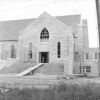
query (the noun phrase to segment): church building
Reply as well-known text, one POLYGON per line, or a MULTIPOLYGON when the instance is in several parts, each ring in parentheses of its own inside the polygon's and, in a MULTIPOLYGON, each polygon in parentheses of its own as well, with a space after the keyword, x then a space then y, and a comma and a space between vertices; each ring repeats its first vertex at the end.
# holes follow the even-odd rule
POLYGON ((88 35, 88 29, 87 20, 83 20, 81 19, 81 15, 76 15, 62 16, 54 17, 46 12, 43 12, 38 18, 32 19, 27 19, 15 21, 9 21, 1 22, 0 31, 1 35, 0 44, 0 57, 2 65, 0 69, 0 73, 2 74, 11 73, 18 73, 23 72, 23 71, 35 66, 40 63, 43 64, 34 69, 32 73, 53 74, 65 73, 68 74, 76 74, 89 73, 90 75, 97 76, 99 75, 98 62, 98 48, 92 49, 89 48, 88 35), (95 55, 96 58, 91 60, 89 58, 90 52, 92 52, 91 56, 92 55, 96 54, 95 55), (3 26, 3 24, 5 26, 5 30, 3 26))

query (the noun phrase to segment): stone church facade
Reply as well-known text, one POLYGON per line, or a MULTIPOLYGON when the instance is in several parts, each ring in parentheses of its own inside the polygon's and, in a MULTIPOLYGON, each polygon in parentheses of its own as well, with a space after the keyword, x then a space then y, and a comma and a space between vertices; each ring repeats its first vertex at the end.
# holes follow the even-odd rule
POLYGON ((57 19, 46 13, 43 13, 42 15, 27 27, 26 28, 26 29, 21 31, 19 38, 19 44, 21 45, 20 54, 17 55, 20 55, 20 58, 18 58, 26 61, 30 59, 32 61, 36 63, 41 63, 58 62, 63 62, 66 67, 64 67, 64 71, 68 73, 72 73, 73 61, 73 39, 72 28, 67 26, 63 23, 61 22, 57 19))
MULTIPOLYGON (((98 60, 99 57, 98 54, 99 53, 98 48, 92 49, 93 48, 90 49, 88 45, 88 29, 87 22, 86 20, 82 20, 80 16, 79 19, 79 23, 75 24, 73 21, 71 26, 66 24, 57 18, 52 16, 45 12, 44 12, 36 19, 30 23, 24 28, 19 31, 19 35, 17 36, 18 38, 14 40, 13 39, 7 40, 2 40, 0 43, 0 56, 1 60, 5 60, 13 62, 14 61, 16 62, 20 60, 21 61, 24 63, 30 62, 31 63, 37 63, 35 64, 42 63, 63 63, 64 73, 69 74, 77 74, 88 73, 93 76, 97 76, 99 75, 98 60), (91 61, 89 58, 93 58, 92 57, 94 58, 91 61), (90 52, 93 55, 90 57, 90 52)), ((70 23, 71 20, 68 19, 70 23)))

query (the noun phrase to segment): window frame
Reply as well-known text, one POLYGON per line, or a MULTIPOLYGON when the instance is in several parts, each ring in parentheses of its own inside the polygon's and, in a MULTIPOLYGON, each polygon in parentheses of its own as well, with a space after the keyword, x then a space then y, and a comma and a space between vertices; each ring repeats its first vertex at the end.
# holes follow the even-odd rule
POLYGON ((48 29, 44 27, 41 32, 40 36, 40 40, 41 42, 45 42, 49 40, 49 33, 48 29))
POLYGON ((91 73, 91 66, 83 66, 83 73, 91 73))
POLYGON ((32 45, 32 42, 29 42, 29 59, 32 59, 33 57, 32 45))
POLYGON ((61 43, 59 41, 57 44, 57 58, 61 58, 61 43))
POLYGON ((14 44, 12 44, 11 47, 11 58, 15 59, 16 57, 16 49, 14 44))

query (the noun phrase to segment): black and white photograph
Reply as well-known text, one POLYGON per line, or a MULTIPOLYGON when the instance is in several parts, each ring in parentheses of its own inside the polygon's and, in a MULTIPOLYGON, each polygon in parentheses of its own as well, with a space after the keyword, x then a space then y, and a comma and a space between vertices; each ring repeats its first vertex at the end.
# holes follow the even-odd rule
POLYGON ((100 0, 0 0, 0 100, 100 100, 100 0))

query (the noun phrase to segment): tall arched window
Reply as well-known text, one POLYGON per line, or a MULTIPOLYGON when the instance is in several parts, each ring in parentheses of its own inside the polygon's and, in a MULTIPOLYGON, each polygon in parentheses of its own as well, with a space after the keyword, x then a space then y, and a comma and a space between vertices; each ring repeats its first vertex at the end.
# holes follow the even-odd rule
POLYGON ((43 30, 41 32, 40 36, 40 40, 48 40, 49 38, 49 33, 47 29, 48 28, 43 28, 43 30))
POLYGON ((15 46, 13 44, 11 47, 11 58, 16 58, 16 53, 15 46))
POLYGON ((29 46, 29 58, 32 59, 32 43, 30 41, 29 46))
POLYGON ((57 57, 60 58, 61 56, 61 46, 60 42, 58 42, 57 47, 57 57))

